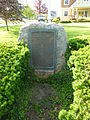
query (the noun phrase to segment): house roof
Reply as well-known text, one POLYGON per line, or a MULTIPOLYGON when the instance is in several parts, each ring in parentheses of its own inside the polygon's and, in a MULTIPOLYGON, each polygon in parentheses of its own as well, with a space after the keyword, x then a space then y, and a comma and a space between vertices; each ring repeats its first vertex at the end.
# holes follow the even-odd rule
POLYGON ((85 7, 83 8, 87 7, 90 8, 90 1, 86 2, 88 1, 83 1, 83 0, 80 2, 76 0, 70 7, 71 8, 76 8, 85 7))

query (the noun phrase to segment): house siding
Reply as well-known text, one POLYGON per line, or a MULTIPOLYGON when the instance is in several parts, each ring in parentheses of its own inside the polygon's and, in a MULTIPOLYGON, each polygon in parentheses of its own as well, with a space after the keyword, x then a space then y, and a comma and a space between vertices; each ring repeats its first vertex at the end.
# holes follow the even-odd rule
POLYGON ((69 0, 69 5, 64 5, 64 0, 61 0, 61 7, 63 8, 67 8, 71 6, 76 0, 69 0))
POLYGON ((88 17, 90 17, 90 9, 88 9, 88 17))
POLYGON ((75 3, 76 0, 69 0, 69 5, 64 5, 64 0, 61 0, 61 21, 65 21, 70 20, 70 18, 74 17, 77 18, 81 17, 85 17, 85 11, 88 11, 88 16, 86 17, 90 17, 90 6, 88 7, 89 6, 85 6, 81 7, 83 6, 73 7, 74 8, 70 7, 74 4, 72 3, 75 3), (68 11, 68 16, 64 16, 64 11, 68 11), (77 15, 76 13, 77 11, 77 15), (81 11, 83 12, 80 12, 81 11))
POLYGON ((70 10, 69 8, 62 8, 61 17, 62 15, 61 20, 62 21, 64 20, 67 21, 69 20, 70 10), (68 16, 64 16, 64 11, 68 11, 68 16))
POLYGON ((65 20, 66 21, 70 19, 70 6, 77 0, 69 0, 69 5, 64 5, 64 0, 61 0, 61 21, 65 20), (68 16, 64 16, 64 11, 68 11, 68 16))

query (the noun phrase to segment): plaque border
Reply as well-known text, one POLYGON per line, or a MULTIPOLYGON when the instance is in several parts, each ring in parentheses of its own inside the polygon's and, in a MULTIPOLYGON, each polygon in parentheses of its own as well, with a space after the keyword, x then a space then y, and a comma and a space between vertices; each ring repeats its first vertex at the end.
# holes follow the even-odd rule
POLYGON ((29 60, 31 67, 33 67, 38 70, 54 70, 55 72, 56 68, 56 61, 57 57, 56 53, 57 49, 57 30, 55 29, 56 30, 52 29, 48 29, 42 28, 44 29, 29 29, 29 41, 28 42, 29 46, 28 46, 30 50, 31 55, 30 62, 29 60), (31 34, 34 32, 48 32, 46 33, 51 32, 55 33, 54 34, 54 65, 51 67, 37 67, 32 65, 32 45, 31 34))

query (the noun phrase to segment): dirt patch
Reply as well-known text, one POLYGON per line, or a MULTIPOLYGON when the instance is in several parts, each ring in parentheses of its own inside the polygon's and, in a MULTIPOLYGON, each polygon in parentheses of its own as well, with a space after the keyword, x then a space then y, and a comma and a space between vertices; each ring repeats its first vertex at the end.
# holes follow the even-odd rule
POLYGON ((30 110, 28 110, 30 113, 30 120, 53 120, 55 119, 51 119, 50 116, 50 110, 51 112, 53 108, 54 109, 55 106, 53 106, 53 100, 50 99, 55 99, 56 97, 56 92, 54 88, 50 85, 45 83, 46 84, 36 83, 35 82, 34 87, 32 91, 32 95, 31 100, 29 104, 29 108, 28 109, 30 110))
POLYGON ((54 89, 48 84, 40 84, 36 83, 34 88, 32 92, 33 96, 32 94, 32 103, 40 102, 46 99, 47 98, 49 98, 52 94, 53 96, 54 89))

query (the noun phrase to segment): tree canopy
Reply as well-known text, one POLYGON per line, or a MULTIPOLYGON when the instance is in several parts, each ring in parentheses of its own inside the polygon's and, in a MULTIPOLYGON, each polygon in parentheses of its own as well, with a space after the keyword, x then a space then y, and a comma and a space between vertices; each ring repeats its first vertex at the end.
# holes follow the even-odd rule
POLYGON ((28 6, 28 5, 24 7, 23 11, 22 11, 24 16, 29 18, 30 19, 34 17, 35 15, 34 11, 28 6))
POLYGON ((44 14, 48 12, 48 7, 47 9, 46 3, 43 3, 42 0, 36 0, 34 4, 35 10, 38 14, 42 14, 40 13, 44 14))
POLYGON ((0 15, 5 21, 7 29, 8 31, 8 26, 7 22, 8 18, 10 20, 21 20, 22 14, 21 9, 24 7, 17 1, 19 0, 0 0, 0 15))

